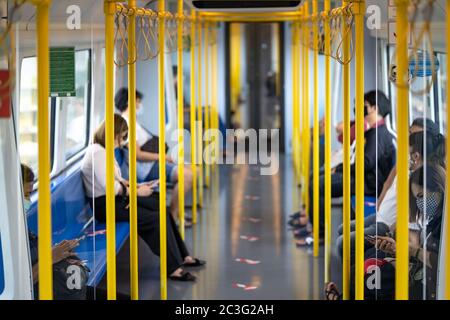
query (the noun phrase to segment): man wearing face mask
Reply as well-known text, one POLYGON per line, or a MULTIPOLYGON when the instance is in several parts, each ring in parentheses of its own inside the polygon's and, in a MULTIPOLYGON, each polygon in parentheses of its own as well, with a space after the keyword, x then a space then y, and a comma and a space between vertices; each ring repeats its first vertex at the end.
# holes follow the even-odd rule
MULTIPOLYGON (((368 130, 365 131, 364 162, 364 175, 365 195, 374 197, 381 192, 384 183, 395 163, 395 148, 393 142, 393 137, 387 129, 384 118, 391 112, 391 105, 389 100, 383 92, 379 91, 372 91, 365 94, 364 98, 365 102, 364 106, 365 120, 368 130)), ((343 197, 343 166, 339 165, 331 177, 331 197, 343 197)), ((320 237, 322 238, 324 234, 324 190, 325 178, 323 174, 319 179, 319 227, 320 237)), ((298 246, 302 246, 308 243, 311 244, 311 235, 309 231, 305 237, 300 237, 296 242, 298 246)), ((351 192, 354 193, 355 187, 355 172, 356 164, 351 164, 351 192)), ((297 219, 299 220, 293 225, 299 227, 306 226, 307 222, 306 215, 297 219)), ((313 187, 311 187, 309 197, 311 205, 313 202, 313 187)), ((310 209, 309 217, 310 223, 313 224, 313 213, 310 209)))
MULTIPOLYGON (((157 137, 153 135, 136 122, 136 144, 137 172, 138 182, 146 182, 159 179, 159 159, 157 137)), ((166 161, 164 165, 166 166, 166 180, 175 184, 172 194, 170 208, 171 213, 175 220, 178 219, 178 166, 170 155, 166 154, 166 161)), ((129 116, 128 99, 128 88, 122 88, 115 94, 115 104, 116 108, 128 123, 129 116)), ((190 166, 184 164, 184 192, 186 193, 192 188, 192 172, 190 166)), ((143 110, 141 103, 143 98, 143 94, 136 90, 136 107, 137 115, 141 114, 143 110)), ((125 179, 128 179, 128 168, 121 167, 122 175, 125 179)), ((190 220, 187 215, 185 226, 189 227, 192 225, 190 220)))

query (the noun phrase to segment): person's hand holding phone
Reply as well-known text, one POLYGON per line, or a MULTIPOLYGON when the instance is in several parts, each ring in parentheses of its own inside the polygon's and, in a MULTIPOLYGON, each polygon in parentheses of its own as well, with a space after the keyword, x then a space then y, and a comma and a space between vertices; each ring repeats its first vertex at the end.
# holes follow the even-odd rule
POLYGON ((53 262, 54 264, 59 262, 73 255, 73 254, 72 250, 78 246, 79 242, 78 238, 73 240, 64 240, 52 247, 52 254, 53 262))

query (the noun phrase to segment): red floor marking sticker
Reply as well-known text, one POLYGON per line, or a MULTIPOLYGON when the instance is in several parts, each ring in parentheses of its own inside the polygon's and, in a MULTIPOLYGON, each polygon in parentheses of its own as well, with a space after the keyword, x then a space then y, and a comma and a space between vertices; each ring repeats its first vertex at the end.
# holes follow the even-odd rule
POLYGON ((240 288, 246 291, 249 291, 258 289, 258 287, 256 286, 248 285, 237 283, 233 283, 233 287, 236 288, 240 288))
POLYGON ((237 262, 244 263, 250 265, 256 265, 261 263, 261 261, 257 260, 246 259, 242 258, 236 258, 235 261, 237 262))
POLYGON ((249 218, 245 217, 241 220, 245 221, 249 221, 253 223, 258 223, 262 221, 262 219, 250 217, 249 218))
POLYGON ((240 239, 246 240, 250 242, 254 242, 259 240, 259 237, 253 236, 248 236, 242 235, 241 234, 240 239))
POLYGON ((102 235, 106 234, 106 229, 102 230, 99 230, 92 233, 88 233, 87 236, 88 237, 93 237, 98 235, 102 235))
POLYGON ((247 200, 256 201, 260 199, 260 198, 261 197, 257 196, 246 195, 245 198, 247 200))

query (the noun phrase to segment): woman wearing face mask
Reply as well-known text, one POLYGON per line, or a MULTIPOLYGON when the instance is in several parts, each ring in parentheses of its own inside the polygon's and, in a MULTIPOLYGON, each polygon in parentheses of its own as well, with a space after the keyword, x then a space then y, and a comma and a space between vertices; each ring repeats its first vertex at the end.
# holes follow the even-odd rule
MULTIPOLYGON (((136 121, 136 147, 137 169, 137 173, 139 181, 150 181, 159 179, 159 158, 158 149, 154 147, 153 139, 155 138, 151 133, 146 130, 136 121)), ((178 179, 177 166, 172 158, 166 154, 166 161, 164 165, 166 166, 166 180, 175 184, 172 194, 170 206, 170 211, 175 220, 178 219, 178 179)), ((128 123, 129 116, 128 97, 128 88, 122 88, 115 94, 115 107, 125 119, 128 123)), ((192 188, 192 172, 190 166, 184 165, 184 190, 185 194, 192 188)), ((141 104, 143 96, 142 92, 136 91, 136 108, 138 116, 143 110, 141 104)), ((191 219, 186 216, 186 221, 185 226, 188 227, 192 226, 191 219)), ((127 172, 123 172, 125 177, 127 172)))
MULTIPOLYGON (((93 143, 87 149, 81 169, 87 197, 91 199, 91 206, 95 209, 96 219, 102 222, 106 221, 106 175, 105 122, 103 122, 95 132, 93 143)), ((156 255, 159 255, 159 197, 151 197, 153 190, 151 184, 142 184, 137 187, 138 204, 137 212, 138 216, 138 233, 156 255)), ((193 281, 197 279, 191 273, 183 271, 182 267, 190 267, 203 266, 205 262, 190 256, 184 243, 176 227, 175 222, 168 213, 167 222, 167 260, 169 279, 183 281, 193 281)), ((115 161, 115 177, 114 188, 116 196, 115 207, 116 221, 129 221, 129 193, 128 182, 122 178, 119 166, 115 161)), ((128 134, 128 125, 124 118, 115 113, 114 118, 114 127, 115 147, 120 147, 126 142, 128 134)))
MULTIPOLYGON (((410 179, 410 221, 418 225, 421 230, 409 230, 409 249, 410 269, 409 290, 411 299, 436 299, 437 272, 441 232, 441 228, 445 191, 445 170, 440 165, 432 164, 427 164, 412 173, 410 179), (426 274, 426 280, 422 280, 426 274), (426 288, 424 293, 424 282, 426 288)), ((396 242, 395 238, 378 236, 372 239, 365 239, 374 245, 376 249, 381 250, 376 253, 366 254, 365 267, 366 272, 365 284, 371 275, 367 272, 367 265, 377 265, 380 269, 379 275, 381 276, 379 289, 365 287, 365 298, 393 299, 395 295, 395 266, 396 242)), ((335 283, 328 283, 326 289, 326 296, 328 300, 336 300, 341 298, 335 283)))

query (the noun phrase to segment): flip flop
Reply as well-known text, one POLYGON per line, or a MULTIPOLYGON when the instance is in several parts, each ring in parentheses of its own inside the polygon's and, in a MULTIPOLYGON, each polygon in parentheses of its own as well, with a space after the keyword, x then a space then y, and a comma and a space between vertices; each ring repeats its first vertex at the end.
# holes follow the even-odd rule
POLYGON ((190 263, 183 263, 183 266, 186 267, 198 267, 206 265, 206 261, 198 259, 199 258, 194 258, 194 262, 190 263))
POLYGON ((183 271, 181 275, 179 276, 169 276, 169 280, 170 279, 174 281, 181 281, 185 282, 190 281, 195 281, 196 279, 196 277, 190 273, 188 272, 183 271))

